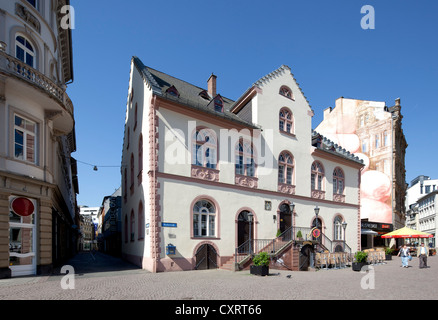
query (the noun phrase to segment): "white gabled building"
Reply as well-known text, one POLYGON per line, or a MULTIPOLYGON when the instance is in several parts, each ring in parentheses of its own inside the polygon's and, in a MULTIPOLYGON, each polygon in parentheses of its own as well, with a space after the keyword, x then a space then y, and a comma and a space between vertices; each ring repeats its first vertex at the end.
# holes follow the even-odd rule
POLYGON ((261 250, 281 233, 287 247, 272 259, 281 258, 288 268, 297 269, 299 250, 307 243, 297 235, 299 230, 304 239, 310 240, 309 251, 317 241, 321 243, 317 248, 333 251, 343 250, 346 240, 346 250, 354 252, 360 249, 360 171, 363 165, 361 160, 312 130, 313 111, 294 78, 289 67, 283 66, 257 81, 236 102, 217 92, 215 74, 210 77, 205 88, 196 86, 144 65, 138 57, 132 57, 122 160, 122 250, 125 258, 145 269, 156 272, 224 267, 236 263, 235 253, 248 252, 246 245, 252 244, 253 253, 261 250), (315 225, 323 233, 314 237, 310 235, 315 225), (315 207, 319 208, 318 225, 315 214, 315 207), (342 225, 345 221, 347 225, 345 235, 342 225))

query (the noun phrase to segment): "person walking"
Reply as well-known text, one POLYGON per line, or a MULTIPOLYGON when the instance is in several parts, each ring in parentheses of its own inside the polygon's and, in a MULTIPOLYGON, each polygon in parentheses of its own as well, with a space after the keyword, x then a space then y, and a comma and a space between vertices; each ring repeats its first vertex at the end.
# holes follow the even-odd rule
POLYGON ((409 249, 407 247, 405 243, 401 249, 400 248, 398 255, 396 256, 400 256, 402 260, 402 267, 408 268, 408 263, 410 255, 409 249))
POLYGON ((429 255, 429 253, 427 249, 424 245, 424 243, 422 243, 420 247, 417 250, 417 255, 419 258, 419 268, 427 268, 427 258, 429 255))

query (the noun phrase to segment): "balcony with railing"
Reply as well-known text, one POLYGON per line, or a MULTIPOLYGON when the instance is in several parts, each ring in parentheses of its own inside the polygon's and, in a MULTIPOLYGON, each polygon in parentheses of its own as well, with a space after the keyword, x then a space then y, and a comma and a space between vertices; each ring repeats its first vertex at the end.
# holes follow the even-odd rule
POLYGON ((45 110, 46 118, 53 120, 54 129, 65 134, 70 133, 74 125, 74 111, 73 104, 66 92, 65 89, 40 72, 20 60, 9 55, 3 51, 0 45, 0 73, 22 81, 42 92, 52 99, 56 103, 44 106, 48 109, 45 110))

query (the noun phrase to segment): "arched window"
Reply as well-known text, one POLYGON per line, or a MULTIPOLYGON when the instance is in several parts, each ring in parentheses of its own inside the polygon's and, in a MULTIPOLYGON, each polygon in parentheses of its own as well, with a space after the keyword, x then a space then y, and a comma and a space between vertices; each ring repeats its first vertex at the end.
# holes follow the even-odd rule
POLYGON ((193 145, 192 164, 203 167, 213 169, 217 169, 217 142, 216 135, 214 131, 206 128, 202 129, 197 129, 192 140, 193 141, 193 145))
POLYGON ((128 176, 127 169, 125 166, 124 173, 124 201, 126 204, 127 200, 128 180, 128 176))
POLYGON ((343 220, 341 216, 336 216, 334 220, 334 240, 341 241, 343 240, 343 228, 342 226, 343 220))
POLYGON ((279 127, 280 131, 293 134, 294 132, 294 127, 293 116, 292 112, 288 109, 283 107, 280 111, 279 116, 279 127))
POLYGON ((134 159, 134 156, 131 152, 130 169, 130 186, 131 196, 134 192, 134 182, 135 176, 134 171, 135 163, 134 159))
POLYGON ((142 182, 143 161, 143 138, 141 133, 140 135, 138 147, 138 184, 140 185, 142 182))
POLYGON ((213 203, 207 200, 201 200, 196 202, 193 208, 193 237, 216 237, 216 209, 213 203))
POLYGON ((139 240, 144 239, 144 227, 145 229, 144 222, 144 216, 143 203, 140 201, 138 209, 138 238, 139 240))
POLYGON ((134 117, 134 131, 136 130, 138 117, 138 103, 135 104, 134 117))
POLYGON ((321 163, 317 161, 316 161, 312 164, 311 171, 311 188, 312 190, 323 191, 324 189, 324 169, 321 163))
POLYGON ((282 86, 280 89, 279 94, 290 99, 294 99, 293 98, 292 90, 286 86, 282 86))
POLYGON ((284 152, 280 154, 278 161, 278 182, 282 184, 287 184, 291 185, 293 184, 294 168, 294 159, 292 155, 288 152, 284 152))
POLYGON ((32 45, 28 39, 21 35, 18 35, 15 42, 16 46, 16 58, 30 66, 30 67, 35 68, 35 63, 36 55, 35 50, 32 45))
POLYGON ((343 171, 339 168, 335 168, 334 172, 333 173, 333 194, 337 194, 341 195, 344 193, 345 183, 345 179, 343 171))
POLYGON ((130 240, 131 242, 134 241, 135 237, 135 215, 133 210, 131 211, 130 220, 130 240))
POLYGON ((242 139, 241 139, 237 145, 235 151, 236 160, 235 165, 235 173, 239 175, 244 175, 250 177, 255 177, 255 173, 256 169, 255 160, 254 149, 251 143, 242 139))

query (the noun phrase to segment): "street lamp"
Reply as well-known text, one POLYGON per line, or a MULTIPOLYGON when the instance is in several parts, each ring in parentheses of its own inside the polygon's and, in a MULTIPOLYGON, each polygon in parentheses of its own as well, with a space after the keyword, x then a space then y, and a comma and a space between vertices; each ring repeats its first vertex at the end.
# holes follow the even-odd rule
POLYGON ((249 252, 252 256, 252 229, 253 215, 250 211, 248 214, 249 228, 249 252))
POLYGON ((346 238, 346 232, 345 232, 347 225, 348 224, 344 221, 342 224, 342 225, 344 232, 344 251, 345 253, 346 238))
POLYGON ((293 226, 293 214, 295 206, 296 205, 292 202, 289 206, 290 206, 291 220, 291 232, 292 230, 291 237, 290 236, 289 240, 292 239, 294 234, 295 234, 293 226))
POLYGON ((318 217, 320 209, 317 205, 314 209, 314 210, 316 217, 315 223, 315 227, 318 228, 318 217))

